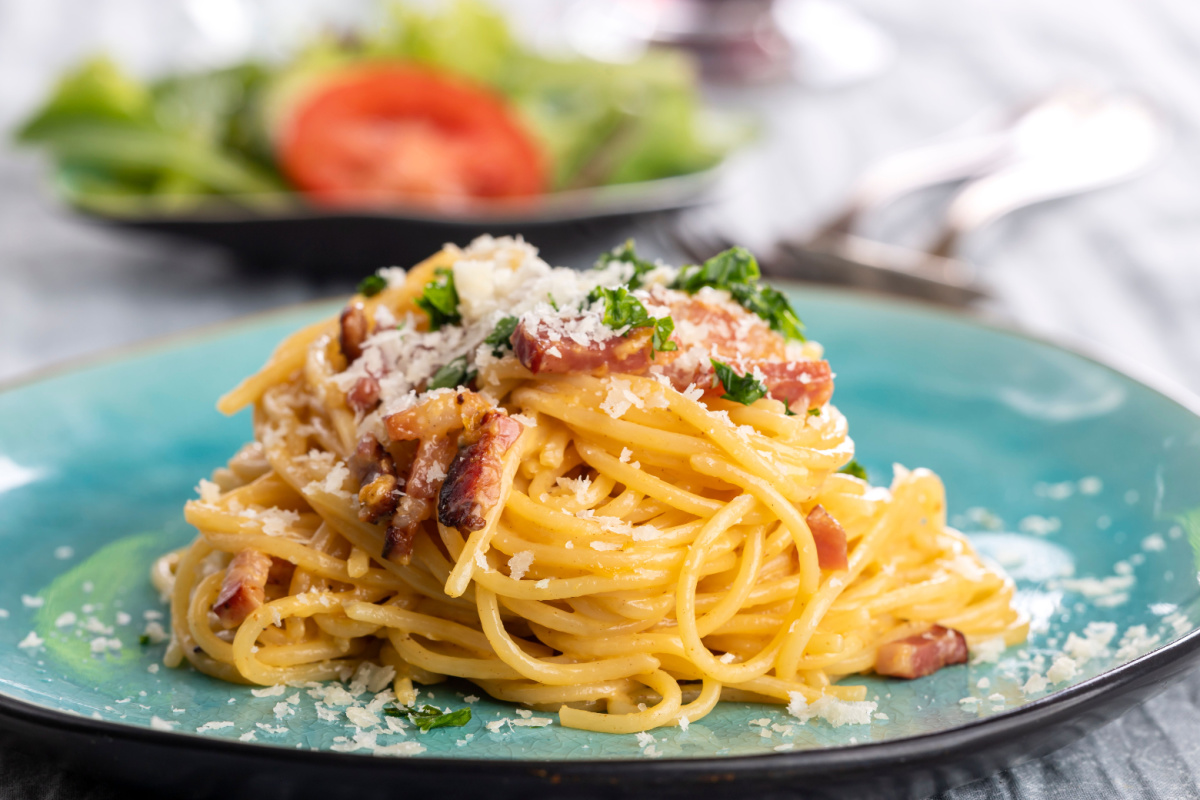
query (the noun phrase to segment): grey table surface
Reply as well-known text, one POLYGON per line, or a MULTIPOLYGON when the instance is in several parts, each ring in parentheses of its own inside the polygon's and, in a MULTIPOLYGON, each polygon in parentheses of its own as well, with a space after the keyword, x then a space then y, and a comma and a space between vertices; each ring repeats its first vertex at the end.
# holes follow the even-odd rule
MULTIPOLYGON (((1192 0, 1009 0, 1001 4, 975 0, 854 0, 850 4, 895 39, 897 59, 884 74, 855 86, 817 91, 790 86, 763 87, 723 98, 764 115, 764 138, 733 171, 720 216, 738 239, 760 247, 778 233, 812 226, 834 207, 857 172, 873 158, 940 133, 985 106, 1018 102, 1069 79, 1137 90, 1167 113, 1174 131, 1173 148, 1156 169, 1126 185, 1021 212, 972 238, 968 251, 996 291, 989 311, 1036 332, 1080 340, 1131 360, 1192 391, 1200 391, 1200 35, 1200 6, 1192 0)), ((336 294, 347 286, 295 276, 250 277, 223 254, 184 243, 122 234, 87 223, 59 207, 40 182, 37 158, 0 147, 0 380, 20 377, 39 369, 127 343, 305 299, 336 294)), ((1195 675, 1119 719, 1051 755, 943 793, 945 800, 996 798, 1200 797, 1200 675, 1195 675)), ((90 48, 120 40, 104 13, 176 14, 173 4, 0 0, 0 127, 7 127, 35 101, 57 69, 90 48)), ((101 799, 129 796, 123 789, 62 770, 43 758, 0 750, 0 798, 101 799)), ((919 242, 931 234, 931 216, 945 196, 934 192, 905 201, 873 223, 873 234, 898 241, 919 242)), ((174 47, 168 37, 155 35, 135 43, 143 64, 174 47)), ((582 241, 572 261, 587 261, 599 244, 582 241)))

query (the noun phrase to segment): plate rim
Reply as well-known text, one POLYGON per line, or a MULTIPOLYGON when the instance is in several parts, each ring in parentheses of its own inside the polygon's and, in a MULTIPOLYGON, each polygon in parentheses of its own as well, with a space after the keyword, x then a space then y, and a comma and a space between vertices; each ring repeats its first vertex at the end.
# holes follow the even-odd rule
POLYGON ((532 196, 530 205, 523 208, 521 203, 475 203, 456 209, 438 209, 416 205, 324 207, 307 202, 301 192, 285 191, 242 196, 280 199, 278 208, 241 207, 221 200, 235 200, 239 195, 196 195, 197 203, 185 212, 143 208, 128 212, 105 210, 74 201, 57 165, 50 165, 50 193, 61 203, 85 217, 111 224, 130 227, 271 224, 320 221, 357 220, 459 227, 535 227, 665 212, 704 205, 716 197, 738 154, 733 152, 711 166, 698 171, 634 182, 550 191, 532 196))
MULTIPOLYGON (((263 742, 242 742, 178 731, 166 731, 96 719, 26 701, 0 692, 0 717, 10 717, 47 728, 85 734, 96 733, 115 739, 171 748, 206 751, 214 755, 303 763, 309 766, 439 773, 453 769, 480 774, 529 774, 550 779, 554 776, 611 781, 610 768, 619 768, 636 776, 657 777, 712 773, 748 775, 769 770, 791 774, 814 775, 844 769, 921 762, 932 755, 949 761, 973 752, 980 744, 1009 737, 1039 722, 1071 716, 1082 701, 1175 667, 1173 675, 1195 667, 1184 662, 1200 649, 1200 626, 1175 640, 1095 676, 1018 707, 941 730, 896 739, 770 753, 693 758, 493 759, 428 756, 382 758, 351 752, 299 750, 263 742)), ((898 308, 944 321, 983 329, 1068 353, 1152 391, 1200 419, 1200 396, 1164 375, 1080 337, 1029 331, 1013 322, 973 309, 955 309, 922 300, 774 278, 770 282, 788 291, 812 293, 858 304, 898 308)), ((87 370, 129 361, 138 357, 198 343, 343 301, 340 294, 243 315, 81 355, 0 380, 0 395, 87 370)))

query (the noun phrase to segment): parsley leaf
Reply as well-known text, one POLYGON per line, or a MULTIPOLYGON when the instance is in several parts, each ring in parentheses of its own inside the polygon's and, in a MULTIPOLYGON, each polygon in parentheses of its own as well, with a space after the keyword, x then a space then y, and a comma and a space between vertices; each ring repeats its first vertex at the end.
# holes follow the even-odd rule
POLYGON ((470 383, 475 378, 476 372, 468 370, 466 356, 460 356, 438 369, 426 387, 426 391, 444 388, 456 388, 470 383))
POLYGON ((633 297, 625 287, 621 286, 613 289, 598 287, 592 293, 596 300, 602 300, 605 305, 603 320, 604 324, 615 330, 625 328, 632 329, 648 325, 650 318, 644 306, 637 298, 633 297))
POLYGON ((669 339, 674 330, 674 323, 672 317, 664 317, 654 320, 654 331, 652 339, 652 352, 667 352, 677 350, 677 344, 669 339))
POLYGON ((821 412, 821 408, 809 408, 807 412, 808 416, 813 417, 820 416, 821 412))
POLYGON ((684 267, 671 287, 692 294, 707 286, 728 291, 738 303, 767 322, 771 328, 790 340, 805 341, 804 326, 785 295, 771 287, 760 285, 761 272, 756 260, 744 247, 734 247, 706 260, 702 266, 693 265, 684 267))
POLYGON ((804 326, 785 295, 770 286, 753 285, 755 286, 734 286, 730 293, 739 304, 768 322, 769 326, 790 340, 805 341, 804 326))
POLYGON ((493 346, 492 355, 498 358, 503 357, 505 349, 512 350, 510 340, 518 324, 518 318, 512 315, 508 315, 499 320, 491 333, 484 339, 484 343, 493 346))
POLYGON ((792 411, 790 408, 790 399, 784 398, 783 403, 785 410, 785 416, 797 416, 796 412, 792 411))
POLYGON ((387 282, 383 277, 377 274, 372 274, 363 279, 357 286, 357 292, 362 295, 369 298, 379 293, 387 287, 387 282))
POLYGON ((751 373, 739 376, 730 366, 714 359, 710 359, 715 371, 716 378, 724 388, 725 392, 721 397, 746 405, 750 405, 767 394, 766 386, 751 373))
POLYGON ((428 704, 407 710, 407 717, 409 721, 424 732, 441 727, 462 727, 470 721, 472 714, 470 708, 466 707, 449 712, 445 712, 434 706, 428 704))
POLYGON ((848 474, 864 481, 868 481, 868 475, 865 469, 856 460, 852 460, 839 470, 840 473, 848 474))
POLYGON ((655 264, 639 257, 636 253, 633 239, 627 239, 623 245, 602 254, 594 265, 594 269, 602 269, 615 262, 630 264, 633 268, 633 272, 627 283, 629 290, 641 288, 643 276, 656 268, 655 264))
POLYGON ((436 278, 426 285, 421 296, 415 300, 416 305, 426 312, 430 319, 430 329, 436 331, 446 325, 452 325, 461 323, 461 316, 458 311, 459 298, 455 286, 453 273, 449 269, 441 268, 435 271, 436 278))
POLYGON ((702 266, 692 265, 683 267, 671 288, 680 289, 692 295, 705 286, 727 290, 736 285, 747 285, 758 280, 762 276, 756 260, 744 247, 733 247, 707 260, 702 266))
POLYGON ((674 330, 674 322, 670 317, 656 318, 649 316, 645 306, 622 285, 613 289, 598 287, 588 296, 592 302, 604 301, 605 307, 602 323, 615 330, 625 329, 625 335, 636 328, 653 327, 652 352, 676 350, 677 345, 668 338, 674 330))
POLYGON ((144 647, 151 645, 151 640, 150 636, 146 634, 140 635, 138 640, 140 645, 144 647))

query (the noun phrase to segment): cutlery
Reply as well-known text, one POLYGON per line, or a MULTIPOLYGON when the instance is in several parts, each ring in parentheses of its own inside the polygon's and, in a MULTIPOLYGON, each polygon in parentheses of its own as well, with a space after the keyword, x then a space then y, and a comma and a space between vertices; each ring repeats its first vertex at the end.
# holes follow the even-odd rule
MULTIPOLYGON (((1152 163, 1166 142, 1166 125, 1160 114, 1136 97, 1069 88, 1056 92, 1011 117, 1011 124, 979 135, 950 138, 883 159, 863 174, 844 209, 806 238, 783 237, 759 259, 767 275, 851 285, 877 291, 909 295, 952 305, 964 305, 989 296, 973 265, 955 256, 965 236, 1025 206, 1112 184, 1141 172, 1152 163), (865 216, 907 194, 933 185, 968 180, 948 205, 940 232, 928 248, 916 249, 870 240, 855 234, 865 216)), ((732 240, 707 212, 681 217, 668 233, 677 247, 694 260, 702 260, 731 246, 732 240)))

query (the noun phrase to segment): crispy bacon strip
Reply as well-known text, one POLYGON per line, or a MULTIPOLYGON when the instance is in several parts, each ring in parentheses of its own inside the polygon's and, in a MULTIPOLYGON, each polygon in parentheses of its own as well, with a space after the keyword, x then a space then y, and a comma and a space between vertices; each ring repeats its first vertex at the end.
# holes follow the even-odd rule
POLYGON ((945 666, 967 662, 968 650, 965 637, 959 631, 938 625, 934 625, 924 633, 882 645, 877 652, 875 670, 878 674, 909 679, 919 678, 933 673, 945 666))
POLYGON ((444 436, 422 439, 413 462, 403 495, 386 531, 383 557, 401 563, 407 563, 418 531, 422 522, 432 517, 434 510, 434 503, 441 489, 449 467, 458 450, 456 437, 444 436))
POLYGON ((359 440, 355 451, 348 460, 347 465, 353 478, 361 484, 369 473, 386 455, 386 451, 376 438, 369 434, 364 436, 359 440))
POLYGON ((646 327, 632 330, 625 336, 581 344, 568 337, 552 334, 546 322, 539 322, 531 329, 522 321, 516 329, 511 339, 515 356, 523 365, 534 373, 571 374, 585 373, 603 375, 609 372, 635 374, 645 372, 651 364, 653 329, 646 327))
POLYGON ((241 624, 249 614, 261 607, 265 599, 265 589, 273 564, 271 556, 254 549, 245 549, 236 554, 228 565, 220 592, 212 609, 226 628, 232 628, 241 624))
POLYGON ((385 539, 382 554, 384 558, 404 566, 410 562, 415 542, 416 534, 422 521, 430 516, 432 506, 426 501, 415 501, 420 504, 420 510, 412 509, 411 515, 405 507, 405 502, 410 498, 402 498, 400 511, 396 514, 398 518, 402 512, 414 520, 399 525, 395 524, 389 524, 386 530, 385 539), (423 514, 420 518, 416 518, 417 513, 423 514))
POLYGON ((822 407, 830 400, 834 389, 832 372, 826 360, 804 360, 802 361, 770 362, 760 362, 751 366, 757 366, 764 376, 764 382, 772 398, 788 403, 790 409, 799 410, 822 407))
POLYGON ((816 547, 820 569, 837 570, 848 570, 848 556, 846 532, 839 522, 818 504, 807 514, 806 521, 812 533, 816 547))
POLYGON ((416 537, 422 523, 433 516, 437 498, 448 470, 458 450, 456 431, 476 429, 491 408, 487 400, 475 392, 464 390, 439 395, 418 406, 387 416, 384 420, 385 428, 393 441, 419 441, 403 494, 388 524, 382 556, 398 563, 408 563, 416 537))
POLYGON ((346 402, 353 410, 361 414, 368 413, 379 404, 381 388, 377 379, 370 375, 365 375, 356 381, 346 395, 346 402))
POLYGON ((450 466, 448 474, 442 486, 438 503, 438 519, 443 524, 465 532, 479 530, 484 526, 486 513, 499 501, 501 477, 503 472, 502 457, 522 433, 523 426, 498 408, 485 414, 478 427, 478 439, 460 449, 450 466))
POLYGON ((719 397, 725 390, 714 378, 714 370, 707 356, 715 353, 742 374, 757 369, 764 377, 764 383, 771 396, 797 410, 820 407, 829 401, 833 391, 833 374, 825 360, 787 360, 784 340, 755 315, 690 297, 671 301, 671 312, 678 331, 671 337, 678 349, 654 354, 651 347, 652 328, 631 330, 627 336, 579 344, 570 338, 553 332, 544 321, 528 327, 523 320, 511 337, 515 355, 523 365, 535 373, 604 375, 608 373, 643 374, 653 366, 660 369, 676 389, 684 392, 690 385, 702 388, 708 396, 719 397), (688 345, 681 341, 686 325, 688 345), (699 347, 705 355, 699 359, 694 350, 699 347))
POLYGON ((365 435, 359 442, 348 463, 352 476, 359 482, 360 488, 358 495, 359 503, 358 517, 364 522, 375 523, 381 518, 393 514, 400 499, 399 482, 393 458, 373 436, 365 435))
POLYGON ((341 313, 339 321, 340 330, 339 339, 340 347, 348 362, 352 362, 361 357, 363 344, 370 334, 370 325, 365 313, 361 304, 353 304, 347 306, 341 313))
POLYGON ((469 390, 463 390, 453 393, 442 393, 419 405, 385 417, 384 424, 391 439, 397 441, 443 437, 457 429, 474 427, 491 406, 481 395, 469 390))
MULTIPOLYGON (((730 364, 738 373, 745 374, 756 370, 763 375, 763 382, 772 398, 786 403, 794 411, 820 407, 829 401, 833 392, 833 375, 827 360, 797 360, 791 361, 748 359, 731 359, 730 364)), ((726 390, 714 377, 714 370, 710 362, 687 367, 671 362, 663 371, 677 390, 684 391, 690 386, 702 387, 708 397, 720 397, 726 390)))

